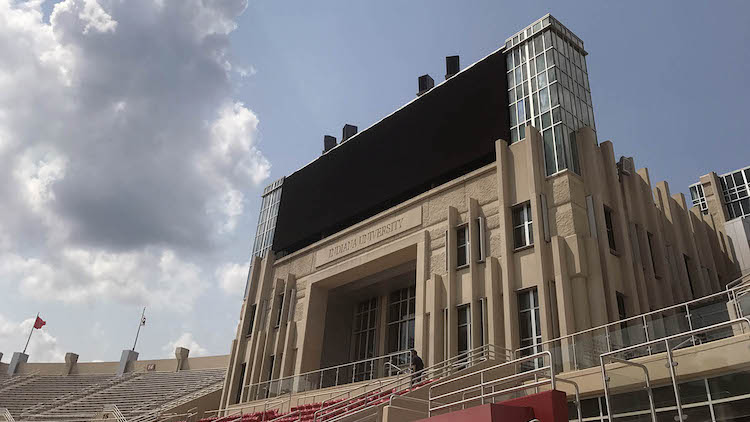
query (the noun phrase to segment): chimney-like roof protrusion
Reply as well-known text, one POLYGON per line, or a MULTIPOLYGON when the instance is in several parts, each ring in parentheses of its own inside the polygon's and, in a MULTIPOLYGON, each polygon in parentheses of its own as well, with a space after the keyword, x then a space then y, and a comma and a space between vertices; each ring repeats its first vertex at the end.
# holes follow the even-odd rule
POLYGON ((420 96, 422 95, 434 87, 434 80, 429 74, 425 74, 418 78, 418 91, 417 95, 420 96))
POLYGON ((324 148, 322 152, 322 155, 326 153, 337 145, 337 141, 335 137, 333 136, 328 135, 324 135, 324 148))
POLYGON ((447 56, 445 60, 446 62, 446 73, 445 78, 446 80, 450 78, 456 74, 460 71, 460 63, 458 54, 453 56, 447 56))
POLYGON ((346 124, 343 126, 342 133, 342 138, 341 143, 345 142, 346 141, 357 133, 358 129, 357 126, 355 126, 350 124, 346 124))

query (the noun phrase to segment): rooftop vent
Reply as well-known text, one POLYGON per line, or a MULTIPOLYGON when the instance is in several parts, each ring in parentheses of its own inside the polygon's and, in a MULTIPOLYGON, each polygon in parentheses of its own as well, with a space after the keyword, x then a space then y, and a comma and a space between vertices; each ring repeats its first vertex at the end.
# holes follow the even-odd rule
POLYGON ((428 75, 430 74, 426 74, 418 77, 418 85, 419 89, 417 94, 419 97, 434 87, 434 82, 433 78, 428 75))
POLYGON ((358 130, 357 126, 356 126, 349 124, 345 124, 342 131, 342 138, 341 142, 343 143, 356 134, 358 130))
POLYGON ((455 55, 456 56, 446 56, 446 73, 445 78, 446 80, 450 78, 456 74, 460 71, 460 67, 459 56, 455 55))
POLYGON ((323 154, 325 154, 326 153, 337 145, 337 141, 335 137, 328 135, 324 135, 324 147, 323 154))

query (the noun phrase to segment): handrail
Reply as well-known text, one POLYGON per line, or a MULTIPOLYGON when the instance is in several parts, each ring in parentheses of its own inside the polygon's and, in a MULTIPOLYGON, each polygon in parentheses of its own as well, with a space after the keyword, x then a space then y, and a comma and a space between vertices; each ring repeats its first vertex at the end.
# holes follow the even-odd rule
POLYGON ((731 295, 737 289, 744 287, 742 283, 744 278, 750 277, 750 274, 745 274, 729 283, 726 290, 708 295, 688 301, 640 314, 635 316, 629 317, 591 328, 569 334, 528 346, 516 349, 517 353, 530 349, 543 347, 549 344, 572 338, 576 336, 583 335, 595 331, 615 326, 619 326, 630 321, 641 319, 641 320, 649 316, 675 309, 689 306, 694 303, 703 302, 709 299, 726 295, 731 295), (741 282, 732 287, 728 287, 733 283, 736 283, 741 282))
MULTIPOLYGON (((408 377, 398 377, 390 383, 384 384, 389 388, 394 385, 400 386, 402 381, 407 380, 410 384, 412 379, 422 377, 427 374, 432 373, 442 374, 447 369, 452 368, 452 364, 456 362, 470 361, 478 357, 487 360, 490 353, 497 354, 499 349, 507 355, 513 356, 512 350, 507 349, 491 344, 487 344, 471 350, 460 355, 452 357, 415 373, 408 377)), ((314 413, 313 421, 317 421, 322 411, 330 412, 349 406, 352 401, 364 400, 365 402, 363 406, 353 409, 354 413, 366 409, 368 397, 377 390, 373 389, 358 396, 348 398, 348 400, 339 402, 320 409, 314 413)), ((347 415, 347 410, 336 416, 327 422, 332 422, 347 415)), ((329 401, 335 400, 341 396, 337 396, 330 399, 329 401)), ((379 391, 383 392, 383 387, 381 384, 379 391)))
POLYGON ((611 361, 621 363, 625 365, 630 365, 635 366, 643 370, 645 375, 645 379, 649 401, 652 422, 656 420, 654 401, 648 369, 645 365, 640 363, 617 358, 610 356, 600 356, 601 372, 603 379, 603 383, 607 410, 607 414, 611 415, 611 407, 609 403, 609 395, 608 382, 606 374, 606 369, 604 365, 604 359, 607 359, 611 361))
POLYGON ((731 326, 740 322, 746 322, 750 328, 750 317, 742 317, 732 320, 723 322, 709 326, 696 329, 687 332, 675 334, 670 336, 664 337, 647 342, 604 353, 600 355, 600 358, 609 356, 644 347, 651 344, 660 343, 687 336, 693 336, 700 333, 714 330, 726 326, 731 326))
POLYGON ((390 362, 385 362, 384 367, 389 366, 393 368, 395 368, 397 374, 400 374, 406 370, 408 368, 400 368, 390 362))
MULTIPOLYGON (((448 397, 457 394, 472 390, 481 389, 479 398, 483 401, 485 397, 491 397, 508 392, 515 391, 520 388, 515 387, 484 395, 484 388, 489 385, 494 385, 502 382, 537 374, 538 372, 549 371, 551 388, 555 389, 556 383, 551 351, 543 351, 507 362, 501 363, 474 373, 467 374, 438 383, 430 386, 428 397, 430 402, 428 410, 428 416, 433 416, 431 412, 472 401, 476 401, 478 397, 475 397, 441 405, 433 408, 432 401, 448 397), (484 373, 513 365, 518 365, 528 361, 534 361, 547 355, 549 361, 549 365, 538 368, 485 382, 484 373), (433 390, 440 387, 477 375, 480 377, 480 382, 458 390, 454 390, 441 395, 433 396, 433 390)), ((521 385, 522 389, 526 389, 543 385, 548 381, 535 381, 535 382, 521 385)))
POLYGON ((7 422, 15 422, 15 421, 9 410, 6 408, 0 408, 0 415, 4 416, 7 422))
MULTIPOLYGON (((686 340, 690 340, 697 334, 710 331, 727 326, 732 326, 738 323, 746 323, 750 328, 750 318, 746 317, 742 317, 709 326, 691 330, 687 332, 676 334, 644 343, 605 353, 600 355, 600 362, 601 372, 608 412, 608 416, 611 421, 612 413, 610 402, 608 384, 608 379, 606 373, 606 368, 605 359, 619 361, 625 364, 631 364, 645 368, 647 385, 649 384, 648 371, 644 365, 635 363, 625 359, 619 359, 613 356, 614 355, 653 344, 660 343, 664 343, 666 347, 666 354, 668 361, 667 365, 672 383, 675 389, 675 401, 679 420, 684 420, 682 410, 681 399, 677 388, 676 375, 674 369, 675 364, 673 356, 673 348, 669 345, 670 340, 674 340, 684 337, 690 337, 686 340)), ((655 422, 654 404, 650 395, 650 408, 653 422, 655 422)), ((680 346, 686 342, 683 341, 677 346, 680 346)))
POLYGON ((336 371, 336 381, 333 386, 343 385, 349 383, 338 383, 339 376, 338 375, 342 368, 353 367, 366 364, 369 362, 374 362, 379 360, 388 359, 401 355, 407 355, 410 359, 410 350, 406 350, 379 356, 346 363, 297 374, 256 383, 245 386, 242 388, 248 390, 248 393, 252 387, 260 387, 277 383, 281 386, 284 381, 299 379, 320 373, 320 382, 322 386, 323 373, 332 371, 336 371))
POLYGON ((580 390, 577 383, 573 381, 558 377, 557 382, 567 383, 574 386, 576 407, 578 418, 578 422, 582 422, 582 418, 583 418, 581 409, 580 398, 580 390))

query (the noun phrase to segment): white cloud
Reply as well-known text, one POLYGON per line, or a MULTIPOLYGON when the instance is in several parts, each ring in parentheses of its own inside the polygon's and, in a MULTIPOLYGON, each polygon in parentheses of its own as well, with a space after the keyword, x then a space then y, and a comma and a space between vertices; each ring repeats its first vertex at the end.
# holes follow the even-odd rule
MULTIPOLYGON (((92 303, 103 300, 134 304, 145 304, 182 312, 189 311, 197 298, 207 287, 201 276, 201 269, 194 264, 181 260, 173 251, 166 249, 149 249, 137 252, 115 253, 68 248, 63 250, 53 263, 33 258, 24 258, 18 255, 8 254, 0 256, 0 279, 15 280, 21 293, 26 297, 42 301, 59 301, 67 303, 92 303)), ((10 284, 3 289, 10 289, 10 284)))
POLYGON ((176 339, 177 340, 170 341, 162 347, 166 357, 170 358, 174 358, 174 351, 176 347, 182 347, 190 350, 190 356, 205 356, 209 354, 208 350, 201 346, 193 337, 192 333, 186 332, 176 339))
POLYGON ((187 312, 207 286, 202 277, 212 278, 218 244, 235 231, 245 211, 246 192, 259 186, 269 176, 270 164, 259 149, 258 116, 242 102, 232 97, 231 75, 242 67, 234 66, 228 53, 229 36, 247 5, 247 0, 64 0, 56 3, 48 21, 43 18, 42 1, 0 0, 0 198, 0 289, 8 294, 16 289, 27 298, 83 304, 96 300, 147 304, 187 312))
MULTIPOLYGON (((35 331, 31 337, 27 351, 30 362, 64 362, 65 351, 62 350, 57 343, 57 339, 48 332, 50 330, 49 324, 35 331)), ((8 320, 4 315, 0 314, 0 344, 13 349, 4 351, 3 361, 9 362, 13 352, 18 351, 22 351, 27 339, 35 318, 30 318, 20 322, 8 320)))
POLYGON ((224 263, 214 272, 219 285, 225 293, 234 296, 241 295, 244 291, 247 278, 250 261, 243 264, 231 263, 224 263))

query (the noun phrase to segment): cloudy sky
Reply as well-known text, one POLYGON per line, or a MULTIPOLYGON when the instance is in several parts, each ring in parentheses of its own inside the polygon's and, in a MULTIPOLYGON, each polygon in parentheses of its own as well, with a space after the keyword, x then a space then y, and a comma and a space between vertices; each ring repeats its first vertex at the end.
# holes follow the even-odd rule
POLYGON ((7 363, 12 352, 21 350, 37 311, 49 323, 31 339, 30 361, 61 360, 66 351, 78 352, 82 361, 119 359, 120 350, 131 347, 142 307, 146 305, 148 322, 138 342, 142 358, 169 357, 176 346, 190 347, 193 355, 227 353, 236 327, 261 190, 265 184, 304 165, 320 153, 324 133, 339 136, 344 122, 366 127, 414 97, 417 76, 429 72, 437 81, 444 73, 443 56, 459 54, 463 68, 498 48, 506 37, 550 11, 585 41, 599 138, 614 140, 617 154, 635 156, 637 165, 650 167, 653 180, 667 179, 676 193, 710 170, 723 172, 750 164, 747 111, 750 31, 745 21, 750 8, 743 0, 716 3, 653 2, 589 2, 409 1, 362 2, 242 0, 0 0, 0 349, 7 363))

